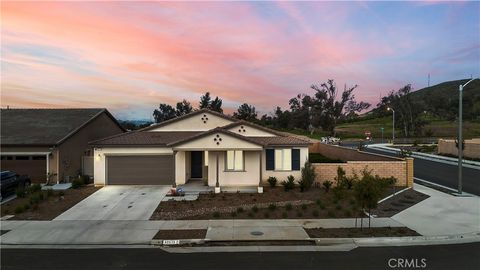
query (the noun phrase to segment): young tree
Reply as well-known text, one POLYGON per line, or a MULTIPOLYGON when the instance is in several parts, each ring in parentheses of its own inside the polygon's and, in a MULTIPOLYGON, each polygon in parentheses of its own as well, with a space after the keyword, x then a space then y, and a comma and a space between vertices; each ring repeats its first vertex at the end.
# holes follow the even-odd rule
MULTIPOLYGON (((369 228, 370 226, 371 209, 375 209, 377 207, 378 201, 381 197, 384 191, 384 184, 378 176, 373 176, 370 171, 365 168, 362 172, 362 178, 354 183, 354 193, 356 200, 361 207, 363 211, 368 209, 369 219, 369 228)), ((363 217, 361 217, 361 227, 363 227, 363 217)))
POLYGON ((159 108, 154 110, 153 115, 156 123, 159 123, 173 118, 176 116, 176 112, 174 108, 172 106, 163 103, 159 105, 159 108))
POLYGON ((246 103, 244 103, 238 107, 237 112, 234 112, 233 116, 238 119, 254 122, 255 121, 257 121, 257 115, 256 108, 252 105, 250 105, 246 103))
POLYGON ((176 114, 177 116, 181 116, 192 112, 193 110, 192 106, 191 105, 187 100, 183 99, 182 102, 177 102, 176 107, 176 114))

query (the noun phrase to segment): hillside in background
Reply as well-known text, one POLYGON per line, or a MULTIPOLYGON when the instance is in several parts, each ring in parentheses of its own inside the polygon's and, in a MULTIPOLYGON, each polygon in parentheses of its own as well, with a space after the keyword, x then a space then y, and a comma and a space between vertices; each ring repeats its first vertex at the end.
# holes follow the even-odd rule
MULTIPOLYGON (((410 95, 418 104, 424 112, 422 119, 427 122, 423 129, 423 136, 430 137, 455 137, 457 133, 457 124, 456 120, 458 113, 458 89, 460 84, 466 83, 469 79, 461 80, 449 81, 414 91, 410 95)), ((341 124, 336 129, 337 133, 340 137, 349 138, 365 138, 364 131, 370 131, 374 138, 381 138, 381 129, 383 126, 385 138, 391 138, 392 130, 392 113, 388 111, 383 107, 377 107, 368 113, 360 117, 341 124)), ((473 80, 464 90, 463 101, 464 135, 467 138, 480 137, 480 80, 473 80)), ((396 136, 401 138, 402 134, 397 126, 396 136)))

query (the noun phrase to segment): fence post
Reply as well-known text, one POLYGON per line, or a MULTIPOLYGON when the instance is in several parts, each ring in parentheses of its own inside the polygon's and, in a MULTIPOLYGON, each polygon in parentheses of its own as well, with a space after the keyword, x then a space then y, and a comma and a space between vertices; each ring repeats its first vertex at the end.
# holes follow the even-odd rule
POLYGON ((409 187, 413 187, 414 175, 414 169, 413 158, 409 157, 407 157, 406 159, 405 157, 406 164, 406 168, 407 186, 409 187))

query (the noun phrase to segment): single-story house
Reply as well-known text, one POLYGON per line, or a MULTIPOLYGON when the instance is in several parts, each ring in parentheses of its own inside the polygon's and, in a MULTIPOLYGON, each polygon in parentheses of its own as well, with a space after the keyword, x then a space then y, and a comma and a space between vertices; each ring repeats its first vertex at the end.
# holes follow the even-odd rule
MULTIPOLYGON (((93 151, 87 142, 94 140, 121 133, 125 131, 111 114, 105 109, 1 109, 0 115, 1 119, 1 170, 9 170, 28 175, 33 182, 41 183, 46 182, 48 175, 51 182, 67 181, 81 173, 82 167, 90 164, 81 164, 89 160, 92 164, 88 167, 93 167, 93 151), (84 158, 90 156, 90 159, 84 158)), ((93 175, 93 168, 91 170, 93 175)))
POLYGON ((298 180, 301 176, 301 169, 308 158, 309 141, 286 135, 270 129, 245 121, 241 121, 213 111, 202 109, 180 117, 149 126, 143 129, 113 136, 95 141, 91 143, 94 148, 94 181, 96 185, 180 185, 192 180, 202 180, 219 192, 221 187, 232 186, 254 186, 260 188, 271 175, 281 181, 292 175, 298 180))

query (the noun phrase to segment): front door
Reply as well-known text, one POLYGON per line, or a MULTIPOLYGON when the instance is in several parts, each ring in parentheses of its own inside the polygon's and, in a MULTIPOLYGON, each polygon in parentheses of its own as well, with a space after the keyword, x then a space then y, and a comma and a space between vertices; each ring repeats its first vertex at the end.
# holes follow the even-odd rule
POLYGON ((191 178, 202 178, 203 164, 203 152, 201 151, 192 151, 191 154, 191 178))

